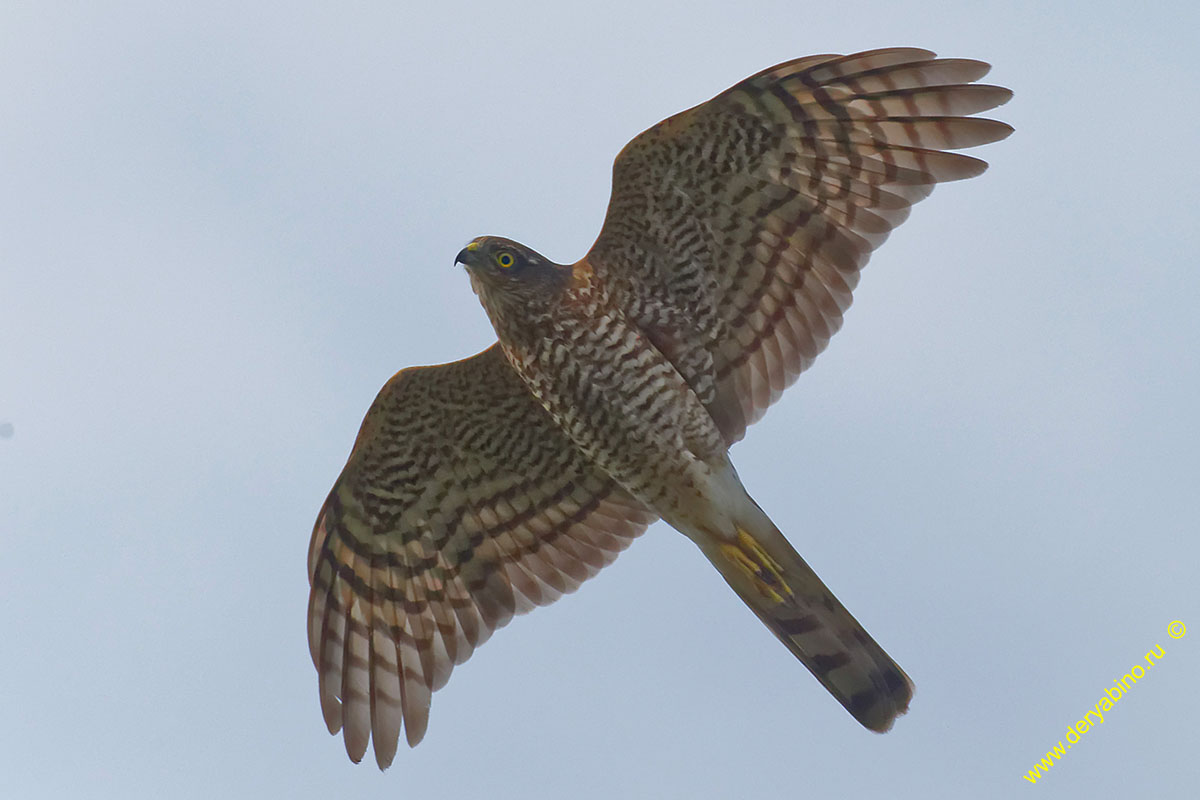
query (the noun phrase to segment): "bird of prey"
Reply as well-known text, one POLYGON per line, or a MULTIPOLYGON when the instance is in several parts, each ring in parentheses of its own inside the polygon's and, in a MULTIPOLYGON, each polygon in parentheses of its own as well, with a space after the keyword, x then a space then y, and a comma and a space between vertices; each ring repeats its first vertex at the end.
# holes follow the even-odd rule
POLYGON ((637 135, 616 157, 611 198, 599 237, 576 264, 556 264, 524 245, 494 235, 477 238, 458 254, 499 340, 476 355, 450 364, 403 369, 383 386, 316 521, 309 551, 308 636, 325 722, 357 763, 371 741, 381 769, 394 759, 401 729, 411 747, 426 733, 431 696, 495 629, 520 613, 572 591, 609 562, 653 521, 660 518, 694 542, 738 596, 863 726, 882 733, 908 708, 914 684, 813 572, 742 485, 727 452, 822 350, 839 327, 868 256, 937 183, 977 176, 986 163, 950 150, 998 141, 1012 132, 1010 125, 972 115, 1007 102, 1010 90, 977 82, 990 68, 978 60, 937 58, 926 49, 892 48, 847 55, 812 55, 769 68, 637 135))

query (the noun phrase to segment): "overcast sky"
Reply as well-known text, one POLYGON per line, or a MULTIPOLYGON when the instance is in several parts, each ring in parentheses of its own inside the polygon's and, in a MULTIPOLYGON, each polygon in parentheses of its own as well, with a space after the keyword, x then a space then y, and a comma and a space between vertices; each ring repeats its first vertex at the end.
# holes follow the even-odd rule
POLYGON ((0 3, 0 773, 6 798, 393 798, 1106 797, 1118 789, 1166 799, 1195 796, 1200 661, 1199 321, 1198 13, 1194 3, 597 3, 269 4, 69 4, 0 3), (428 737, 385 772, 352 763, 323 726, 305 636, 306 550, 313 520, 380 385, 400 367, 469 356, 494 336, 453 255, 476 234, 507 234, 562 262, 584 254, 603 219, 613 155, 638 131, 771 64, 801 55, 910 44, 995 64, 990 80, 1017 92, 995 115, 1017 127, 1011 139, 973 152, 993 165, 982 178, 940 188, 872 259, 842 333, 732 455, 748 490, 918 685, 911 711, 884 737, 862 730, 750 614, 688 540, 660 524, 579 593, 516 621, 479 651, 434 698, 428 737), (1155 644, 1167 655, 1033 787, 1022 776, 1155 644), (1186 638, 1167 637, 1173 619, 1194 625, 1186 638))

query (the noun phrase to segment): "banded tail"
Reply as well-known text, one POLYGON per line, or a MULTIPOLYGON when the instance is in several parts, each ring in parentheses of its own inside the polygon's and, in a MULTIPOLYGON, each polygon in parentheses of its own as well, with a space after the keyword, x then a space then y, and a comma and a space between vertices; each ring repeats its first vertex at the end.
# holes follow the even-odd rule
POLYGON ((761 510, 754 506, 760 517, 744 527, 736 524, 736 536, 700 540, 700 547, 729 584, 760 619, 858 721, 870 730, 882 733, 890 729, 896 717, 906 712, 914 690, 911 680, 844 607, 761 510))

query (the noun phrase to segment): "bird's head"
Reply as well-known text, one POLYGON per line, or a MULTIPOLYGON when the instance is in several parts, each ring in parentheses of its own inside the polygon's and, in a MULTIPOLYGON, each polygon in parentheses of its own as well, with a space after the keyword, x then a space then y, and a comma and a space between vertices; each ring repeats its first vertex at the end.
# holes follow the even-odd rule
POLYGON ((527 247, 511 240, 494 236, 483 236, 475 239, 457 254, 455 261, 462 264, 468 269, 473 287, 490 316, 495 320, 497 314, 517 310, 534 313, 545 308, 559 293, 570 278, 570 268, 555 263, 527 247))

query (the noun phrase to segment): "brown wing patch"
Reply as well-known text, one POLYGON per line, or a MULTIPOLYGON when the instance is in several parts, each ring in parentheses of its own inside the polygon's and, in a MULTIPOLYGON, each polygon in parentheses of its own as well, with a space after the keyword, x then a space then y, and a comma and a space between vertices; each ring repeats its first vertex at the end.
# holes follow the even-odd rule
POLYGON ((1000 105, 1012 95, 1007 89, 974 83, 990 69, 986 63, 963 59, 937 59, 929 50, 895 48, 842 56, 815 56, 777 65, 637 136, 615 162, 613 193, 603 230, 586 259, 643 328, 671 330, 672 360, 705 402, 728 442, 736 441, 818 355, 839 327, 866 259, 938 182, 975 177, 987 167, 980 159, 945 151, 993 142, 1012 132, 1005 123, 966 116, 1000 105))
POLYGON ((358 762, 371 741, 381 769, 392 763, 402 726, 410 746, 424 737, 432 692, 446 684, 452 669, 516 614, 569 593, 607 564, 656 517, 583 461, 524 387, 495 346, 472 358, 451 364, 402 371, 386 385, 367 414, 349 460, 318 516, 310 546, 309 644, 318 673, 322 711, 331 734, 342 729, 349 757, 358 762))

